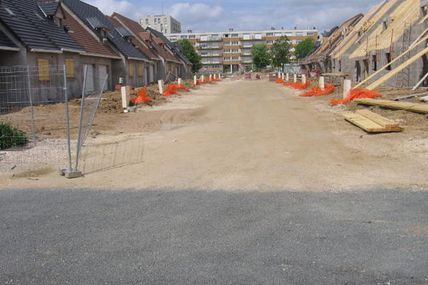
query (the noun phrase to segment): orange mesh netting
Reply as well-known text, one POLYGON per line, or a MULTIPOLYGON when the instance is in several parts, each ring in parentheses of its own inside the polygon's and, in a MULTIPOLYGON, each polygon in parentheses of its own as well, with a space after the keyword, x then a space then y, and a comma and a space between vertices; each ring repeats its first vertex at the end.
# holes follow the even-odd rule
POLYGON ((177 93, 177 89, 176 85, 172 84, 170 84, 170 86, 169 84, 163 94, 163 96, 167 97, 173 95, 180 95, 177 93))
POLYGON ((326 84, 325 89, 323 90, 318 87, 314 87, 309 91, 300 95, 301 97, 305 97, 322 96, 329 95, 335 91, 335 86, 332 84, 326 84))
POLYGON ((152 101, 152 97, 151 99, 147 94, 147 90, 144 88, 138 92, 138 97, 136 98, 131 99, 132 102, 137 104, 140 103, 147 103, 152 101))
POLYGON ((381 97, 383 96, 379 93, 375 91, 364 89, 353 89, 348 97, 347 97, 343 99, 333 99, 330 101, 331 105, 335 106, 336 105, 349 103, 355 99, 372 98, 376 98, 381 97))
POLYGON ((279 84, 284 84, 285 82, 283 79, 279 78, 275 81, 275 82, 279 84))
POLYGON ((308 88, 311 84, 311 83, 312 82, 308 81, 304 84, 305 83, 296 82, 298 83, 290 82, 284 83, 285 86, 288 87, 299 90, 304 90, 308 88))

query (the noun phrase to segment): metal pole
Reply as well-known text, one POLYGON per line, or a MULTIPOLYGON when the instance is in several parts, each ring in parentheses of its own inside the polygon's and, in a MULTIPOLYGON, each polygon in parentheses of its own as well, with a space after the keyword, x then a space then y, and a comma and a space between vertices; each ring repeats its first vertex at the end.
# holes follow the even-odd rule
POLYGON ((66 129, 67 142, 68 160, 68 167, 67 171, 69 174, 72 170, 72 164, 71 145, 70 126, 69 109, 68 100, 67 85, 66 66, 64 65, 63 75, 64 83, 63 81, 64 87, 63 85, 64 97, 65 109, 66 129))
POLYGON ((34 115, 34 107, 32 95, 32 89, 30 73, 30 69, 28 65, 27 66, 27 78, 28 88, 29 100, 31 108, 31 120, 32 138, 34 143, 36 140, 36 135, 34 115))
POLYGON ((85 64, 84 71, 84 76, 81 101, 81 106, 79 122, 78 137, 77 145, 76 158, 75 169, 73 170, 77 171, 78 163, 80 158, 81 140, 82 129, 83 119, 83 111, 84 113, 83 107, 84 109, 85 92, 87 76, 87 70, 88 66, 86 65, 85 64))

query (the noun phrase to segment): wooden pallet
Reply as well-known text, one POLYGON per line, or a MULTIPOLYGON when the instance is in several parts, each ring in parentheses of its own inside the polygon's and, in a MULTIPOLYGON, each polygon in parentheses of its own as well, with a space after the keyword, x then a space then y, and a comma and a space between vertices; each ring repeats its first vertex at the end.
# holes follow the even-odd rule
POLYGON ((400 110, 404 110, 412 112, 424 114, 428 114, 428 105, 426 104, 420 103, 402 102, 398 102, 390 100, 367 99, 366 99, 355 99, 354 101, 358 104, 363 105, 374 106, 378 106, 391 109, 400 110))
POLYGON ((345 120, 353 124, 362 129, 368 133, 381 133, 396 132, 400 132, 403 130, 398 123, 368 110, 359 110, 355 113, 349 112, 344 113, 345 120))

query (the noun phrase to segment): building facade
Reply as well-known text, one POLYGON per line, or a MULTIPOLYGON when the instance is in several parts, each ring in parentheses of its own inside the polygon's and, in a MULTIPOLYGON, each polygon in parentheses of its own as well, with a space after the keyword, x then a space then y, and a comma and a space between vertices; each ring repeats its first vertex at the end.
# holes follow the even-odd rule
POLYGON ((144 17, 140 19, 140 24, 144 27, 142 28, 147 28, 149 27, 164 34, 179 33, 181 33, 181 23, 177 20, 170 16, 166 15, 152 15, 154 16, 149 15, 144 17))
POLYGON ((276 40, 286 36, 294 46, 306 38, 318 39, 318 32, 316 29, 310 30, 288 30, 282 29, 280 30, 256 31, 233 31, 217 33, 178 33, 168 34, 167 37, 173 42, 182 39, 186 39, 190 40, 202 58, 202 62, 203 66, 201 70, 202 73, 219 72, 231 73, 241 71, 250 70, 253 68, 252 53, 252 47, 256 44, 265 44, 270 48, 276 40))

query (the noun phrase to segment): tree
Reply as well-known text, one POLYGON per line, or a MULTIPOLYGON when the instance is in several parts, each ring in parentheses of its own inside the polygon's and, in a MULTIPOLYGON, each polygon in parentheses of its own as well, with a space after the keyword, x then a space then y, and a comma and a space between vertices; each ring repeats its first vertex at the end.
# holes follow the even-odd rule
POLYGON ((257 44, 252 47, 252 52, 253 62, 257 70, 262 69, 267 67, 271 62, 271 58, 267 45, 263 44, 257 44))
POLYGON ((192 64, 192 71, 193 73, 197 73, 202 67, 201 56, 197 54, 197 53, 194 47, 190 41, 186 39, 182 39, 178 41, 177 42, 177 43, 183 52, 183 53, 186 57, 192 64))
POLYGON ((299 43, 296 47, 295 50, 295 54, 298 59, 300 59, 304 58, 308 55, 314 50, 315 44, 314 40, 311 38, 307 38, 299 43))
POLYGON ((289 39, 286 37, 282 37, 274 43, 271 49, 272 63, 274 67, 281 67, 285 64, 288 64, 290 61, 290 46, 289 39))

